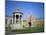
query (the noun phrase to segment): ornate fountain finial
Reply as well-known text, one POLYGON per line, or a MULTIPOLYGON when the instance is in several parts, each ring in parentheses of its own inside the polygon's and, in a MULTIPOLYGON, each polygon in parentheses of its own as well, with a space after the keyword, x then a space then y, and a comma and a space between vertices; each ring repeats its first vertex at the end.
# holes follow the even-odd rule
POLYGON ((18 8, 17 7, 16 12, 20 12, 20 9, 18 8))

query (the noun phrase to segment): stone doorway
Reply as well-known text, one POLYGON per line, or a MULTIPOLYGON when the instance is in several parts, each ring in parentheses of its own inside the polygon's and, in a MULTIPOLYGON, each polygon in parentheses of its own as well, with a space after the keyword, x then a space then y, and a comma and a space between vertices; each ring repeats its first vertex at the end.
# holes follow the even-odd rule
POLYGON ((31 25, 31 22, 28 22, 30 28, 31 25))
POLYGON ((20 15, 16 15, 16 24, 18 22, 19 16, 20 15))

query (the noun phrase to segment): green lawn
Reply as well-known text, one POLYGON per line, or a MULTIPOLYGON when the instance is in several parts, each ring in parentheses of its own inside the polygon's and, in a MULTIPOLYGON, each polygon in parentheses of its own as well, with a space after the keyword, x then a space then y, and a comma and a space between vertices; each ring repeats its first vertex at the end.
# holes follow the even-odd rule
POLYGON ((36 27, 31 27, 27 28, 22 30, 23 29, 17 30, 11 30, 11 32, 16 32, 27 33, 31 33, 40 32, 44 32, 44 28, 36 27))

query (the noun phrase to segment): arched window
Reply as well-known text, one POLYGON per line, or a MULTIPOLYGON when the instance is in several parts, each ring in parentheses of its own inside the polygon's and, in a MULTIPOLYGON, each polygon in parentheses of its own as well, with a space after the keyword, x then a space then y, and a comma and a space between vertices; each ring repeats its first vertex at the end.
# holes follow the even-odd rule
POLYGON ((22 17, 22 15, 19 16, 22 17))
POLYGON ((20 15, 20 20, 22 16, 23 15, 20 15))
POLYGON ((16 15, 16 19, 20 18, 19 17, 19 15, 16 15))

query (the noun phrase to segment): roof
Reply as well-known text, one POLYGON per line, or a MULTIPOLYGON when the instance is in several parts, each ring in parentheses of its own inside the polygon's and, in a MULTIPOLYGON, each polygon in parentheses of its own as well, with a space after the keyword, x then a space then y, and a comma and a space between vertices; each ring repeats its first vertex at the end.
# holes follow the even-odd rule
POLYGON ((20 9, 16 8, 18 9, 15 9, 15 13, 14 11, 13 14, 18 13, 23 14, 20 9))
POLYGON ((17 13, 24 14, 22 12, 13 12, 13 14, 17 13))

